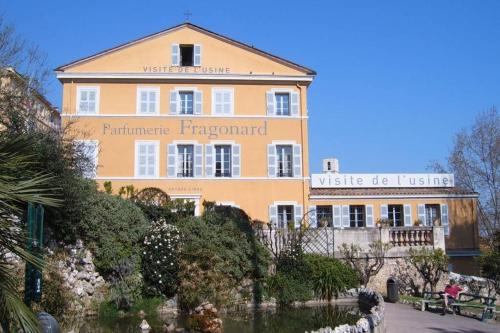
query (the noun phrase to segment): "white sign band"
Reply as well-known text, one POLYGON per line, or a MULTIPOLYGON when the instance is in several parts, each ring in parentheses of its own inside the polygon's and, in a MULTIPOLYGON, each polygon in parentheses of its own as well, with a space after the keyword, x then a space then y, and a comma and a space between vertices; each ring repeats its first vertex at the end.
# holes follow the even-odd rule
POLYGON ((351 174, 329 173, 312 174, 311 181, 312 188, 377 188, 381 187, 386 188, 393 188, 418 187, 422 188, 427 187, 454 187, 454 174, 351 174))

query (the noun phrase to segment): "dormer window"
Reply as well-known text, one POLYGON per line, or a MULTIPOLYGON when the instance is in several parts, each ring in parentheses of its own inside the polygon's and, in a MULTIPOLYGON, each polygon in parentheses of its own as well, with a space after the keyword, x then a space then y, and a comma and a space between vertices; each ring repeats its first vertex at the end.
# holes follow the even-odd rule
POLYGON ((171 50, 171 54, 172 66, 182 66, 186 67, 195 66, 201 66, 201 44, 172 44, 171 50))
POLYGON ((194 50, 194 45, 190 44, 192 45, 180 45, 180 53, 181 57, 180 62, 181 60, 181 66, 193 66, 194 62, 193 58, 194 54, 193 52, 194 50))

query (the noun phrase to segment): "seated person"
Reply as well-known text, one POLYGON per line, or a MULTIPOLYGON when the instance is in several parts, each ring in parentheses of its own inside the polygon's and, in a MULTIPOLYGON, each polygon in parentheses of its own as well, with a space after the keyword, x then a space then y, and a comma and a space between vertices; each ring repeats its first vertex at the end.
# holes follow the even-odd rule
POLYGON ((444 300, 443 315, 445 314, 447 309, 449 305, 453 303, 463 291, 463 289, 452 279, 450 279, 449 284, 447 284, 444 290, 444 296, 443 294, 444 300))

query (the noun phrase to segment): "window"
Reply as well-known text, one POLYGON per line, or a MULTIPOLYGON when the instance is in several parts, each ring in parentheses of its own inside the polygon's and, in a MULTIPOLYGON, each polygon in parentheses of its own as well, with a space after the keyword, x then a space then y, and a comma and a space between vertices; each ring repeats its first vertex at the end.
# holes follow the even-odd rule
POLYGON ((276 150, 278 158, 278 168, 277 177, 293 177, 293 160, 292 145, 277 145, 276 150))
POLYGON ((147 88, 139 87, 137 91, 138 98, 137 107, 137 113, 139 114, 150 115, 159 114, 159 97, 160 93, 159 88, 154 87, 152 88, 147 88))
POLYGON ((193 177, 193 172, 194 150, 194 145, 177 145, 177 177, 193 177))
POLYGON ((144 178, 153 177, 155 178, 158 177, 159 164, 158 151, 159 143, 156 141, 136 141, 136 176, 144 178))
POLYGON ((333 223, 333 210, 331 205, 327 205, 329 206, 317 206, 316 209, 316 213, 318 226, 326 226, 331 227, 333 223))
POLYGON ((296 117, 300 116, 300 100, 299 93, 291 89, 272 89, 266 92, 266 107, 268 116, 291 116, 296 117))
POLYGON ((181 65, 182 66, 193 66, 194 62, 194 45, 190 44, 188 45, 180 45, 181 65))
POLYGON ((99 87, 77 87, 77 114, 97 114, 99 110, 99 87))
POLYGON ((401 205, 388 205, 388 218, 391 222, 391 226, 400 227, 404 226, 403 215, 403 206, 401 205))
POLYGON ((365 227, 365 207, 361 205, 351 205, 350 207, 349 205, 350 223, 350 227, 354 228, 355 227, 365 227))
POLYGON ((193 114, 194 109, 193 108, 193 92, 191 91, 181 91, 179 92, 180 106, 180 114, 193 114))
POLYGON ((431 204, 429 205, 425 205, 425 219, 426 225, 430 226, 434 226, 435 221, 440 219, 440 205, 435 204, 431 204))
POLYGON ((215 177, 231 177, 231 145, 215 145, 215 177))
POLYGON ((85 178, 89 178, 91 179, 96 178, 97 174, 97 169, 98 147, 98 140, 78 140, 75 141, 77 149, 85 158, 89 163, 84 163, 84 170, 82 170, 82 173, 85 178))
POLYGON ((218 115, 229 115, 233 114, 233 97, 234 93, 233 89, 224 89, 214 88, 212 91, 212 113, 218 115))
POLYGON ((294 216, 293 212, 294 210, 294 206, 292 205, 279 205, 277 206, 278 222, 278 228, 287 228, 290 223, 294 223, 294 219, 293 221, 294 216))
POLYGON ((290 114, 290 94, 288 93, 276 93, 275 95, 276 109, 276 115, 289 116, 290 114))

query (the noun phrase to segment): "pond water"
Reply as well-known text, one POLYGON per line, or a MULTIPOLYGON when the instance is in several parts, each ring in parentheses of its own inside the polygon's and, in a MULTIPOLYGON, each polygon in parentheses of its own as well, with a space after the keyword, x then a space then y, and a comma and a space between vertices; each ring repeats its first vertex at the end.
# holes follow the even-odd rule
MULTIPOLYGON (((223 321, 224 333, 284 333, 303 332, 328 326, 333 327, 343 324, 354 324, 361 316, 360 311, 356 305, 326 306, 264 310, 237 312, 233 312, 220 315, 223 321)), ((134 333, 139 333, 138 327, 142 319, 135 317, 115 318, 103 318, 87 319, 83 322, 70 325, 76 331, 82 333, 109 333, 113 332, 134 333)), ((163 332, 162 327, 165 320, 158 317, 146 317, 146 319, 152 327, 151 333, 163 332)), ((181 317, 176 320, 179 327, 188 327, 187 318, 181 317)))

